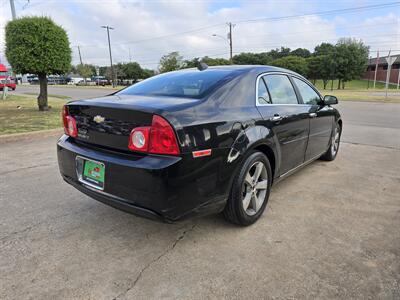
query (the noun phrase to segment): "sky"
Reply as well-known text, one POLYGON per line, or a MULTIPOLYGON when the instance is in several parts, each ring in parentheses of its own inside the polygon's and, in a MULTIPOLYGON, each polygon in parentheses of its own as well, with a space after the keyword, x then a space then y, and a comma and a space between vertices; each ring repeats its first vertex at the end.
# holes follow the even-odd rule
MULTIPOLYGON (((400 54, 400 3, 392 0, 377 1, 363 0, 272 0, 264 1, 258 0, 236 1, 216 0, 212 1, 188 0, 146 0, 14 0, 17 17, 36 15, 50 17, 67 31, 73 53, 72 64, 79 64, 78 45, 80 48, 83 62, 98 65, 109 65, 109 56, 106 30, 100 27, 104 25, 112 26, 114 30, 110 31, 113 59, 114 63, 136 61, 146 68, 156 69, 161 56, 177 50, 186 59, 207 56, 229 58, 229 45, 226 39, 228 30, 227 21, 235 24, 233 31, 233 53, 248 52, 263 52, 283 46, 293 49, 300 47, 313 51, 314 47, 323 42, 336 43, 340 37, 349 37, 360 39, 370 47, 370 55, 375 58, 379 49, 380 56, 387 55, 389 50, 394 54, 400 54), (389 3, 392 5, 370 8, 364 8, 373 5, 384 5, 389 3), (357 10, 347 11, 342 9, 365 7, 357 10)), ((0 61, 6 63, 5 54, 4 27, 11 17, 9 0, 0 0, 0 61)))

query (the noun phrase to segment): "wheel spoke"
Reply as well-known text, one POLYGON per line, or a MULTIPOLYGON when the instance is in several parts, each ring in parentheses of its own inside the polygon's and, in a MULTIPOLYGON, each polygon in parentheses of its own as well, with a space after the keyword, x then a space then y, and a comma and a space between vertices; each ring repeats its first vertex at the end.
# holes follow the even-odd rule
POLYGON ((259 190, 260 189, 267 189, 268 185, 268 180, 266 179, 267 180, 260 181, 256 184, 255 188, 259 190))
POLYGON ((254 192, 251 198, 252 206, 252 207, 255 212, 257 212, 259 209, 259 201, 256 194, 254 192))
POLYGON ((254 174, 254 178, 255 182, 257 182, 259 178, 264 167, 264 166, 260 161, 258 164, 257 162, 256 169, 254 174))
POLYGON ((250 203, 252 197, 252 193, 250 192, 246 193, 246 194, 243 200, 243 209, 246 211, 247 210, 250 203))
POLYGON ((250 174, 249 172, 248 172, 245 178, 245 183, 246 183, 251 186, 253 182, 253 178, 250 174))

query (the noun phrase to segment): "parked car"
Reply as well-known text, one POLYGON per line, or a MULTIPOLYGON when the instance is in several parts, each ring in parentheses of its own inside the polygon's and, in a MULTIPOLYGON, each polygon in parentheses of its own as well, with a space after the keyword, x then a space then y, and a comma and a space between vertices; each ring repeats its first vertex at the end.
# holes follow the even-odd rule
POLYGON ((76 86, 95 86, 96 84, 96 82, 90 80, 86 80, 86 81, 82 79, 83 80, 79 80, 76 84, 76 86))
POLYGON ((6 85, 9 88, 7 89, 15 90, 16 88, 16 83, 14 78, 10 76, 10 74, 5 65, 1 64, 0 65, 0 91, 2 91, 6 85))
POLYGON ((91 82, 92 81, 96 83, 96 85, 100 86, 104 86, 110 84, 109 81, 104 77, 106 76, 94 76, 91 78, 91 82))
POLYGON ((106 97, 69 102, 63 109, 63 117, 65 133, 59 140, 57 146, 59 169, 64 180, 79 190, 93 198, 119 209, 138 215, 170 222, 193 216, 222 212, 229 221, 242 225, 252 224, 261 216, 268 202, 271 186, 316 159, 334 160, 338 152, 343 123, 339 112, 331 106, 339 101, 333 96, 322 97, 312 84, 300 75, 285 69, 266 66, 227 66, 204 69, 204 65, 199 69, 190 69, 162 74, 148 79, 106 97))

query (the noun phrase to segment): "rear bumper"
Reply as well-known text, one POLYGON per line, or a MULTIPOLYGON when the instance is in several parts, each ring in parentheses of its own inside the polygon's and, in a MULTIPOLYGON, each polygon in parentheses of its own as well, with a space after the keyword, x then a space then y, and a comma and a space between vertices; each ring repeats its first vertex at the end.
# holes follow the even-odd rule
POLYGON ((227 194, 222 184, 218 184, 219 162, 215 162, 211 159, 196 162, 190 155, 179 157, 148 155, 144 156, 140 155, 119 153, 76 143, 70 138, 64 135, 57 142, 57 153, 60 172, 64 180, 82 192, 95 199, 116 208, 140 216, 170 222, 176 221, 194 215, 203 215, 221 211, 225 205, 227 194), (76 156, 87 158, 104 163, 105 167, 105 182, 103 191, 93 188, 79 181, 75 166, 76 156))
POLYGON ((124 199, 118 197, 95 189, 89 186, 81 184, 80 182, 77 182, 71 178, 63 175, 63 179, 77 189, 92 198, 110 206, 118 209, 138 216, 160 221, 170 222, 170 220, 166 219, 161 215, 151 210, 136 206, 128 202, 124 199))

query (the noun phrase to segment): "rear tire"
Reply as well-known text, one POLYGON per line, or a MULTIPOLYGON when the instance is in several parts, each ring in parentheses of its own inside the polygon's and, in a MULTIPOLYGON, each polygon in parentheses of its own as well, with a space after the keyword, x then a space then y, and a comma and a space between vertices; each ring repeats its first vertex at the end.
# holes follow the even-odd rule
POLYGON ((322 160, 329 161, 333 161, 336 157, 339 150, 341 133, 341 127, 339 123, 336 123, 336 125, 334 131, 333 131, 329 147, 327 151, 319 158, 322 160))
POLYGON ((232 223, 244 226, 250 225, 257 221, 264 211, 268 201, 271 187, 272 175, 270 164, 268 159, 262 152, 254 151, 256 152, 251 152, 249 156, 245 158, 236 175, 233 181, 229 198, 223 213, 225 218, 232 223))

